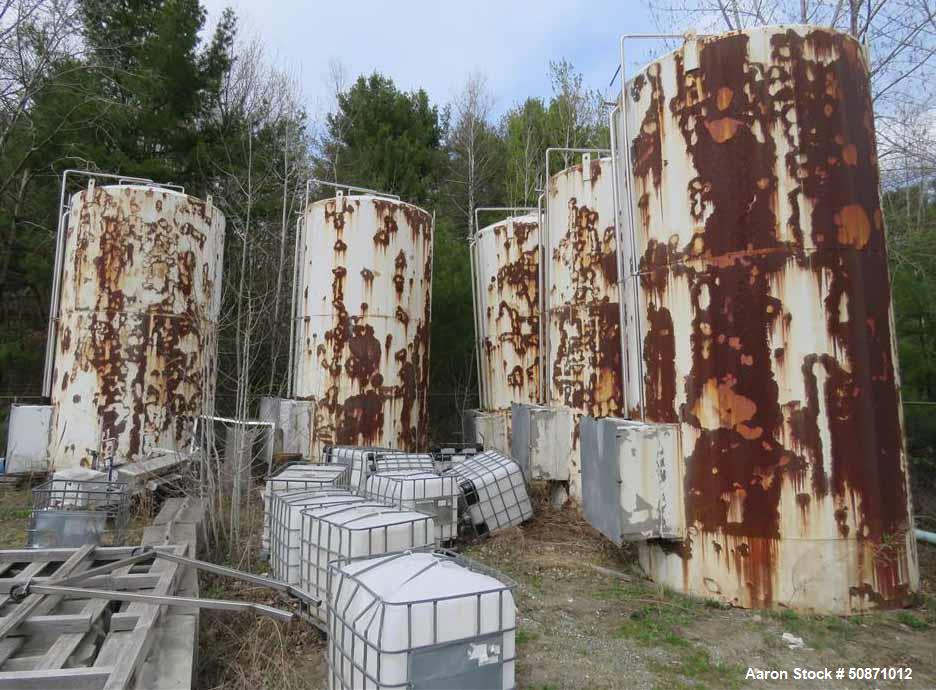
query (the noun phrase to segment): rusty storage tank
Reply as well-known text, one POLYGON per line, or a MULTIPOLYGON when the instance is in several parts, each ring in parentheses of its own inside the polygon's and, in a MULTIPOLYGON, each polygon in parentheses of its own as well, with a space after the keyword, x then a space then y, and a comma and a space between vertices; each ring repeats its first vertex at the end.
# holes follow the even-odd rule
POLYGON ((903 603, 919 584, 914 540, 867 56, 862 46, 850 36, 808 26, 782 26, 689 40, 683 48, 651 64, 626 86, 626 141, 633 175, 632 236, 638 262, 645 420, 680 424, 685 468, 686 540, 648 544, 640 555, 654 579, 677 589, 751 607, 789 606, 844 614, 903 603))
POLYGON ((318 457, 325 444, 392 447, 414 452, 427 446, 430 296, 432 268, 433 216, 419 208, 390 198, 369 194, 341 195, 309 204, 304 214, 299 259, 294 397, 315 400, 312 457, 318 457))
POLYGON ((571 410, 573 416, 569 476, 571 494, 577 498, 580 476, 578 442, 578 420, 583 413, 595 417, 622 416, 624 412, 618 270, 612 161, 609 157, 592 159, 587 153, 581 163, 567 168, 549 178, 546 196, 546 229, 544 236, 546 335, 546 405, 571 410))
POLYGON ((104 441, 111 440, 116 463, 141 460, 152 449, 186 450, 196 418, 213 399, 225 221, 223 214, 207 202, 167 188, 142 185, 91 186, 71 197, 64 244, 64 256, 51 392, 53 411, 50 438, 50 463, 55 470, 89 465, 104 441))
POLYGON ((531 215, 511 216, 477 231, 471 245, 471 251, 478 357, 480 411, 472 411, 475 430, 486 447, 509 453, 509 422, 511 403, 537 403, 541 398, 541 365, 539 355, 540 329, 540 242, 538 216, 531 215))

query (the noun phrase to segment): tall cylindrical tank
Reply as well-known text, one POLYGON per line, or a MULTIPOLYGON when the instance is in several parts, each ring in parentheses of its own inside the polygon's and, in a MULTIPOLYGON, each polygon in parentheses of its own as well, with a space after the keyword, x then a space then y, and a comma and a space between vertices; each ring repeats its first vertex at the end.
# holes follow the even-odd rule
POLYGON ((755 29, 695 40, 646 68, 626 86, 626 138, 633 174, 633 239, 638 259, 645 420, 680 424, 685 465, 686 540, 651 544, 642 550, 642 561, 655 579, 674 588, 747 606, 787 606, 844 613, 901 604, 919 583, 913 534, 867 56, 855 39, 824 29, 794 26, 755 29))
POLYGON ((115 462, 137 461, 153 448, 184 450, 190 440, 195 417, 212 409, 225 221, 223 214, 206 202, 169 189, 138 185, 93 186, 72 196, 66 231, 51 396, 53 409, 49 458, 54 469, 88 466, 104 441, 113 441, 115 462))
POLYGON ((295 368, 295 397, 315 400, 316 405, 312 449, 314 458, 328 444, 384 446, 414 451, 427 445, 430 295, 431 291, 433 216, 420 208, 388 198, 364 194, 344 195, 310 204, 305 213, 301 237, 295 368))
POLYGON ((622 415, 624 406, 621 367, 620 315, 611 158, 588 160, 586 169, 580 164, 569 167, 550 178, 546 197, 547 225, 544 242, 547 325, 547 404, 567 407, 595 417, 622 415))
POLYGON ((480 340, 481 408, 489 411, 510 409, 511 403, 535 403, 539 402, 540 372, 539 348, 540 332, 539 278, 539 223, 535 214, 509 218, 481 229, 476 233, 473 245, 474 277, 480 340))

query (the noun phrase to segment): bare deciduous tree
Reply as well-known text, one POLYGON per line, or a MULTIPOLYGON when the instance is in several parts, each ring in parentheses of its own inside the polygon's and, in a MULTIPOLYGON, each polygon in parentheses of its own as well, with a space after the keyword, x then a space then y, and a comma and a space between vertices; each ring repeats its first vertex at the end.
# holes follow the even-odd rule
POLYGON ((526 206, 536 204, 537 190, 543 187, 543 174, 542 157, 547 145, 545 129, 545 108, 539 99, 530 99, 505 115, 502 127, 508 149, 507 154, 506 187, 508 204, 515 206, 526 206))
MULTIPOLYGON (((648 6, 661 29, 677 33, 690 29, 703 33, 740 29, 752 26, 789 23, 815 24, 849 32, 869 48, 872 89, 879 137, 879 150, 882 160, 888 157, 906 162, 916 147, 902 136, 908 115, 932 119, 935 105, 933 84, 936 77, 936 5, 930 0, 675 0, 668 2, 649 2, 648 6)), ((933 142, 922 147, 931 151, 933 142)), ((911 167, 920 168, 918 159, 911 167)))
MULTIPOLYGON (((550 63, 550 76, 554 98, 550 105, 550 145, 568 148, 579 148, 597 145, 602 126, 602 99, 599 92, 585 86, 582 75, 576 71, 571 63, 565 60, 550 63)), ((564 168, 572 163, 573 153, 564 153, 560 156, 564 168)))
POLYGON ((449 148, 451 153, 449 173, 450 198, 458 213, 465 217, 469 236, 474 234, 474 213, 484 188, 491 183, 495 175, 498 158, 497 144, 490 119, 494 104, 494 99, 487 85, 487 78, 482 74, 476 73, 468 77, 462 90, 452 102, 454 122, 449 133, 449 148))
MULTIPOLYGON (((224 211, 227 221, 222 312, 220 322, 217 389, 222 409, 239 421, 251 418, 259 394, 282 394, 285 377, 279 369, 280 355, 288 344, 288 310, 292 276, 286 269, 295 235, 290 230, 308 171, 308 144, 303 127, 304 116, 297 79, 272 65, 260 41, 255 39, 231 48, 232 68, 224 81, 215 115, 220 155, 207 162, 216 204, 224 211)), ((234 443, 247 447, 253 437, 242 423, 233 432, 234 443)), ((239 500, 233 500, 229 528, 235 536, 240 523, 239 500)), ((240 472, 234 475, 235 495, 242 489, 240 472)), ((250 451, 236 455, 250 458, 250 451)))

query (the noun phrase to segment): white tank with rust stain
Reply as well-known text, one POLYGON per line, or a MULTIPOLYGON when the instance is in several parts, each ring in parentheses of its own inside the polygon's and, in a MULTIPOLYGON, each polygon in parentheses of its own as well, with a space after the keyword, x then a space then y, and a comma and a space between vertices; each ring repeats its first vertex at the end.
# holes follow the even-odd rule
POLYGON ((310 204, 305 214, 300 246, 295 373, 295 397, 316 400, 316 413, 312 453, 317 456, 325 444, 384 446, 413 451, 426 445, 428 414, 427 402, 433 219, 429 213, 412 205, 373 195, 353 195, 323 200, 310 204))
POLYGON ((867 57, 862 46, 849 36, 818 27, 784 25, 702 38, 651 64, 626 86, 627 136, 617 136, 622 154, 630 150, 633 181, 633 254, 637 259, 645 421, 679 425, 685 459, 686 540, 652 543, 641 551, 643 563, 657 581, 679 590, 753 607, 780 606, 845 614, 905 603, 919 583, 904 441, 867 57))
POLYGON ((479 230, 472 245, 480 332, 482 391, 481 407, 485 410, 509 409, 511 402, 535 403, 539 400, 540 376, 539 344, 540 336, 539 273, 540 242, 538 218, 534 215, 507 218, 479 230))
MULTIPOLYGON (((623 415, 624 399, 621 365, 620 315, 612 165, 611 158, 601 158, 570 166, 549 178, 546 199, 546 231, 544 237, 546 336, 546 406, 570 409, 573 422, 568 457, 558 464, 567 467, 570 495, 579 500, 581 475, 578 442, 578 421, 583 414, 599 417, 623 415)), ((551 450, 533 448, 529 460, 534 467, 540 454, 550 455, 551 450)))
POLYGON ((202 200, 171 190, 147 185, 93 186, 71 197, 66 231, 60 305, 51 394, 53 410, 49 461, 55 470, 88 465, 104 439, 113 439, 115 462, 140 460, 151 447, 183 451, 190 441, 194 417, 203 413, 205 402, 213 400, 225 220, 222 213, 202 200))

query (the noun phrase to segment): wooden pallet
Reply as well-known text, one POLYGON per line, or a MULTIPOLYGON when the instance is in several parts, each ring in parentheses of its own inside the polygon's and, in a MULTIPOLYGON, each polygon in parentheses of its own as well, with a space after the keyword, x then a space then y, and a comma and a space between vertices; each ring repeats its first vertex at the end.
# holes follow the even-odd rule
MULTIPOLYGON (((135 547, 97 547, 89 545, 79 548, 0 550, 0 690, 17 689, 67 690, 190 687, 197 635, 197 617, 193 612, 145 603, 30 593, 19 603, 9 595, 16 585, 26 583, 54 585, 57 580, 132 556, 135 547)), ((197 576, 189 568, 162 559, 126 567, 79 581, 77 587, 140 592, 159 595, 197 595, 197 576)), ((180 499, 163 511, 144 537, 144 542, 183 556, 194 556, 196 529, 188 520, 193 510, 189 502, 180 499), (180 537, 181 544, 166 543, 175 536, 180 537)))

